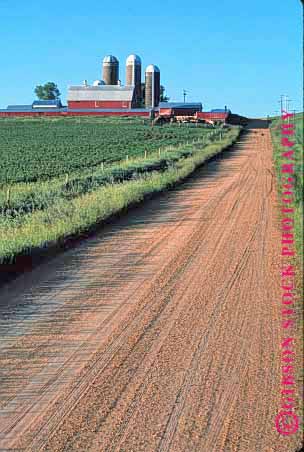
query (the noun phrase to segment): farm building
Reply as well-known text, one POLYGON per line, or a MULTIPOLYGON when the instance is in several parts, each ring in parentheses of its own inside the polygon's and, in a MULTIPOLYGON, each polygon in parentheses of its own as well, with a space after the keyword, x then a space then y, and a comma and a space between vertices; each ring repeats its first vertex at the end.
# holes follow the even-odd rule
POLYGON ((44 109, 51 110, 59 110, 63 108, 63 107, 60 100, 58 99, 54 99, 56 100, 49 100, 35 101, 30 105, 10 105, 7 107, 7 111, 20 111, 29 112, 35 110, 46 110, 44 109))
MULTIPOLYGON (((142 101, 141 97, 141 61, 139 56, 135 55, 130 55, 126 61, 126 86, 122 86, 118 78, 118 61, 114 56, 110 55, 103 59, 103 80, 95 81, 91 87, 86 82, 80 86, 71 86, 68 90, 68 109, 129 109, 138 108, 142 101)), ((150 65, 146 68, 145 75, 145 108, 155 108, 159 105, 160 93, 160 71, 158 67, 154 65, 150 65)))
POLYGON ((56 100, 46 100, 34 101, 32 104, 32 108, 35 109, 37 108, 42 109, 40 108, 45 109, 43 108, 52 109, 56 108, 58 109, 62 108, 62 105, 60 100, 58 99, 54 99, 56 100))
POLYGON ((208 112, 197 112, 196 114, 196 118, 204 120, 208 122, 225 122, 228 118, 231 113, 231 111, 227 109, 215 109, 208 112))
POLYGON ((193 115, 197 112, 201 112, 202 110, 202 104, 200 103, 175 103, 163 102, 159 104, 159 115, 162 116, 170 116, 168 117, 177 116, 181 115, 179 116, 193 115))
POLYGON ((34 109, 30 106, 25 106, 28 108, 21 108, 17 105, 15 109, 0 109, 0 117, 18 117, 29 116, 33 117, 44 116, 108 116, 136 116, 150 118, 152 115, 152 110, 143 108, 139 109, 128 109, 124 108, 118 109, 98 109, 100 108, 90 109, 81 108, 75 109, 69 109, 65 107, 58 109, 34 109))
POLYGON ((135 91, 134 86, 105 85, 93 86, 81 85, 83 86, 70 86, 68 89, 68 108, 73 109, 131 109, 136 106, 135 91))

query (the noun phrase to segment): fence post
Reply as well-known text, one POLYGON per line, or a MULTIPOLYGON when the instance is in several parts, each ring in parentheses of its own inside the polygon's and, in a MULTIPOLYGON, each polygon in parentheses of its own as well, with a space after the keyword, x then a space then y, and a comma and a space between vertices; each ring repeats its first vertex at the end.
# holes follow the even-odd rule
POLYGON ((6 198, 6 204, 9 205, 10 203, 10 196, 11 192, 11 188, 10 185, 7 189, 6 198))

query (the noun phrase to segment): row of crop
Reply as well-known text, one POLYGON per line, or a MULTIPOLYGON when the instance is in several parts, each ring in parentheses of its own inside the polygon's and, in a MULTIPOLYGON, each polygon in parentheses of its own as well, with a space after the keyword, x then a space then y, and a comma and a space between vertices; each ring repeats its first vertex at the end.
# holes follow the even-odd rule
POLYGON ((78 170, 84 167, 92 167, 102 162, 111 163, 121 160, 128 153, 132 158, 141 155, 148 149, 152 151, 170 145, 184 144, 199 138, 210 131, 202 128, 191 128, 174 125, 159 127, 151 127, 145 122, 133 121, 110 121, 105 118, 94 119, 64 118, 55 121, 42 119, 24 121, 19 119, 0 120, 0 183, 45 180, 59 175, 78 170))
POLYGON ((22 222, 22 216, 33 212, 37 210, 44 210, 57 202, 61 199, 65 199, 69 200, 93 191, 102 186, 121 182, 137 178, 144 174, 150 173, 154 171, 165 171, 179 159, 189 157, 193 153, 189 150, 178 150, 174 152, 166 152, 160 157, 155 157, 154 159, 133 161, 127 162, 107 168, 98 170, 93 174, 82 177, 75 177, 50 189, 46 184, 43 190, 35 190, 35 186, 31 191, 24 192, 18 197, 11 201, 10 198, 10 189, 7 190, 7 198, 0 207, 0 222, 14 221, 16 224, 22 222))

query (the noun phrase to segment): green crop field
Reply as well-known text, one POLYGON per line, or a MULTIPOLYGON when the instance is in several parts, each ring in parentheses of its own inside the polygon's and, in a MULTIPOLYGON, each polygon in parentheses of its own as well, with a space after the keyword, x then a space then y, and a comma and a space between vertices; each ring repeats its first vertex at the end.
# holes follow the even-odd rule
POLYGON ((149 121, 138 118, 106 118, 91 117, 87 118, 0 118, 0 183, 43 180, 63 174, 74 172, 83 168, 93 167, 103 162, 108 163, 124 159, 126 155, 133 157, 142 156, 146 150, 151 152, 169 145, 173 146, 200 138, 206 129, 173 125, 168 125, 161 127, 151 127, 149 121))

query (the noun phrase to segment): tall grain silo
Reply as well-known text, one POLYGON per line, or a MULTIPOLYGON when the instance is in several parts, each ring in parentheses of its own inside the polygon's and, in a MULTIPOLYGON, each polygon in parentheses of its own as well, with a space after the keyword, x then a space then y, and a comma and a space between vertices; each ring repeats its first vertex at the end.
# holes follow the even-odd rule
POLYGON ((116 57, 112 55, 107 55, 103 60, 103 76, 102 78, 106 85, 116 85, 118 84, 119 74, 119 63, 116 57))
POLYGON ((126 86, 130 85, 135 86, 135 106, 139 106, 141 98, 141 61, 140 57, 134 54, 132 54, 127 58, 126 63, 126 86))
POLYGON ((145 108, 153 108, 159 106, 160 96, 160 71, 158 67, 154 65, 150 65, 146 68, 145 75, 145 108))

